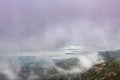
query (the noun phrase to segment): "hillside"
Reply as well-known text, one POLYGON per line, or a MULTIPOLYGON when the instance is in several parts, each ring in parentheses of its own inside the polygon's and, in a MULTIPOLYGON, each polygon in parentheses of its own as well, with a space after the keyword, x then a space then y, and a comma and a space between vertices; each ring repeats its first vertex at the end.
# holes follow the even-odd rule
POLYGON ((82 80, 120 80, 120 61, 119 63, 120 60, 116 59, 112 59, 114 60, 109 60, 105 62, 94 66, 85 73, 82 75, 82 80))
MULTIPOLYGON (((104 62, 99 64, 94 64, 89 70, 85 68, 81 62, 87 59, 85 58, 87 57, 82 57, 82 59, 78 58, 82 55, 76 55, 79 57, 73 57, 65 59, 59 58, 61 59, 55 59, 47 60, 49 61, 39 58, 41 57, 27 56, 16 56, 12 57, 0 56, 0 63, 2 64, 0 67, 0 80, 120 80, 120 50, 116 50, 114 51, 103 51, 99 52, 99 54, 104 60, 104 62)), ((85 64, 89 65, 89 63, 87 64, 91 58, 87 60, 85 64)), ((97 56, 92 57, 93 58, 97 56)), ((89 58, 88 56, 87 58, 89 58)))

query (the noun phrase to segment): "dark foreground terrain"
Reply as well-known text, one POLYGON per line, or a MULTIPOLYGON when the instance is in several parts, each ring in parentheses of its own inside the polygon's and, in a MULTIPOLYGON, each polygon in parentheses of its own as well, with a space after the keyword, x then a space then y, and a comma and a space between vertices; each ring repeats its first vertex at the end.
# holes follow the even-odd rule
POLYGON ((105 62, 94 66, 89 70, 85 73, 83 74, 82 79, 83 80, 120 80, 120 60, 118 59, 112 59, 114 60, 109 60, 105 62))
POLYGON ((94 65, 93 67, 86 71, 87 70, 84 70, 79 63, 79 59, 75 58, 72 58, 60 60, 53 60, 53 61, 55 65, 45 65, 49 63, 46 62, 41 60, 36 60, 35 57, 31 56, 31 57, 26 56, 18 57, 0 57, 1 64, 0 67, 0 80, 120 80, 120 50, 116 50, 118 51, 109 51, 99 52, 99 54, 103 57, 105 61, 102 63, 94 65), (78 70, 82 69, 85 71, 81 72, 72 72, 71 74, 72 69, 76 69, 76 67, 79 68, 78 70), (14 75, 13 74, 11 78, 11 76, 12 72, 14 75), (3 59, 3 63, 2 61, 3 59))

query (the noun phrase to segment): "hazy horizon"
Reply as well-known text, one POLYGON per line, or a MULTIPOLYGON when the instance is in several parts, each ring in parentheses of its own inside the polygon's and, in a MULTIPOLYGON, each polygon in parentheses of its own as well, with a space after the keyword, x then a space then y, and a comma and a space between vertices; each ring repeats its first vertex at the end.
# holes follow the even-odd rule
POLYGON ((119 29, 120 23, 119 24, 120 18, 120 13, 119 9, 120 5, 120 1, 118 0, 70 0, 41 0, 12 0, 0 0, 0 55, 3 54, 11 55, 13 53, 18 54, 16 53, 33 52, 37 52, 55 50, 61 48, 70 43, 71 44, 82 44, 79 46, 89 46, 96 49, 109 49, 120 48, 120 27, 119 29))

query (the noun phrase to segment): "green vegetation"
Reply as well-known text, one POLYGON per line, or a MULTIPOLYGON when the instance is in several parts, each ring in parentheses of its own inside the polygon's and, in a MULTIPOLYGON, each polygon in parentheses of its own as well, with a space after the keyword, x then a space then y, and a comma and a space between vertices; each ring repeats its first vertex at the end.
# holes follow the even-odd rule
POLYGON ((96 65, 88 71, 82 75, 82 80, 120 80, 120 64, 119 60, 111 60, 107 61, 103 63, 96 65))

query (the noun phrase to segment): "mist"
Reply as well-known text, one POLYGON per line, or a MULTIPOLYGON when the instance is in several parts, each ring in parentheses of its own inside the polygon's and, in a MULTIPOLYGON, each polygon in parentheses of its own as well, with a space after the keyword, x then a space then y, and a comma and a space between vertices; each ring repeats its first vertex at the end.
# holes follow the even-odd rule
POLYGON ((25 0, 18 1, 20 0, 10 0, 12 1, 4 0, 0 0, 0 48, 1 54, 4 53, 10 54, 14 53, 29 52, 38 52, 48 50, 55 50, 58 48, 62 47, 67 44, 72 43, 85 45, 93 47, 97 49, 106 49, 119 48, 119 42, 120 37, 119 34, 119 16, 120 18, 119 11, 119 0, 103 0, 105 1, 97 0, 99 1, 91 0, 80 0, 82 1, 76 0, 71 0, 73 1, 65 0, 56 0, 58 1, 50 0, 52 1, 45 0, 35 1, 29 0, 23 1, 25 0))
MULTIPOLYGON (((9 60, 5 61, 11 57, 19 57, 32 56, 36 57, 34 61, 40 61, 40 63, 47 63, 41 66, 51 66, 56 68, 58 72, 66 74, 82 72, 86 71, 94 65, 100 63, 104 61, 103 57, 98 54, 98 51, 105 50, 119 49, 120 41, 120 27, 119 29, 120 23, 120 13, 119 9, 120 5, 120 1, 118 0, 33 0, 0 0, 0 57, 0 63, 3 64, 0 68, 0 73, 4 75, 4 74, 11 80, 18 80, 19 76, 20 75, 16 75, 20 70, 21 69, 21 65, 20 61, 16 59, 10 62, 15 64, 11 65, 14 66, 15 70, 12 70, 9 60), (57 66, 53 60, 52 59, 54 58, 58 58, 62 59, 62 58, 66 59, 71 58, 77 58, 79 61, 78 66, 76 66, 69 70, 65 70, 57 66), (86 53, 84 53, 77 55, 66 55, 64 51, 62 49, 69 44, 72 45, 76 44, 80 46, 90 47, 85 50, 91 50, 86 53), (2 56, 6 57, 8 58, 3 59, 2 56), (16 63, 13 62, 16 60, 16 63)), ((28 74, 35 77, 39 76, 35 76, 31 73, 28 74)), ((27 79, 32 80, 31 76, 27 79)), ((82 51, 83 47, 81 50, 82 51)))
POLYGON ((0 59, 0 64, 3 64, 0 67, 0 79, 4 79, 2 76, 3 74, 5 77, 5 80, 30 80, 39 79, 43 77, 43 76, 54 75, 54 74, 59 75, 81 74, 85 72, 93 66, 100 63, 104 62, 104 61, 103 57, 98 54, 97 52, 93 52, 93 53, 82 54, 70 55, 58 56, 58 62, 56 63, 57 59, 55 57, 51 57, 47 58, 49 57, 44 58, 41 56, 1 56, 0 59), (65 67, 61 67, 56 64, 58 64, 64 65, 62 66, 69 65, 67 66, 71 68, 66 69, 65 67), (78 60, 76 64, 76 59, 78 59, 78 60), (62 61, 63 64, 61 64, 62 61), (71 65, 68 64, 73 64, 71 65), (60 60, 60 63, 59 62, 60 60), (42 71, 44 72, 41 72, 42 71))

